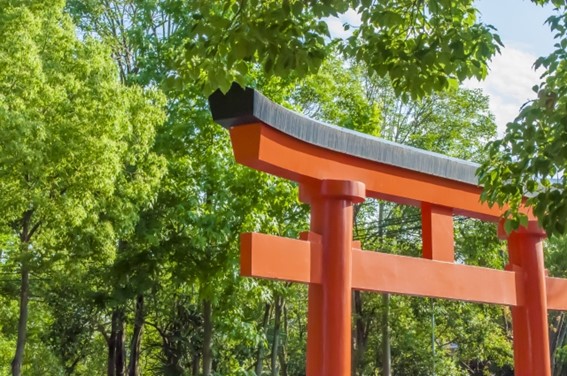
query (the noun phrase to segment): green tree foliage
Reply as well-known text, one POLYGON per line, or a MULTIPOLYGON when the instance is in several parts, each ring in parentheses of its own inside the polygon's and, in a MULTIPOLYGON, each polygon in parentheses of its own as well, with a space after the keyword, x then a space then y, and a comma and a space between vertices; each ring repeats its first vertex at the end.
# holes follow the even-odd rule
MULTIPOLYGON (((69 17, 63 13, 63 3, 50 1, 13 4, 9 2, 0 3, 0 71, 0 207, 3 213, 1 221, 4 233, 12 234, 15 243, 5 262, 20 274, 20 308, 16 354, 12 363, 12 373, 17 376, 21 373, 27 329, 28 304, 35 280, 52 267, 62 264, 65 270, 81 257, 87 258, 100 249, 84 248, 67 253, 59 247, 70 231, 78 230, 93 223, 104 228, 104 210, 118 206, 115 197, 122 195, 144 195, 142 183, 150 177, 137 167, 144 161, 155 164, 148 155, 148 146, 152 143, 154 127, 163 121, 160 96, 148 90, 123 87, 117 79, 116 66, 109 57, 109 51, 94 39, 79 40, 69 17), (121 179, 136 181, 127 192, 118 192, 121 179)), ((128 208, 123 206, 120 216, 129 216, 128 208)))
MULTIPOLYGON (((552 374, 555 376, 563 375, 567 369, 567 317, 566 312, 556 312, 550 312, 548 319, 550 324, 550 347, 552 355, 552 374)), ((567 276, 567 259, 566 255, 567 245, 567 237, 563 236, 554 236, 546 242, 545 262, 548 267, 549 276, 564 278, 567 276)))
POLYGON ((567 155, 565 151, 567 136, 567 7, 563 1, 551 1, 555 5, 557 14, 549 17, 547 22, 556 38, 555 51, 548 56, 539 58, 534 64, 535 68, 543 67, 542 83, 533 87, 533 91, 537 94, 537 99, 526 103, 515 120, 507 125, 505 137, 489 144, 488 153, 479 172, 480 180, 485 187, 483 197, 489 204, 510 205, 506 213, 510 228, 516 228, 527 221, 527 217, 517 211, 524 202, 532 208, 540 223, 549 235, 560 235, 566 232, 565 216, 567 212, 567 200, 566 196, 567 178, 565 174, 567 163, 567 155))
MULTIPOLYGON (((289 183, 251 171, 234 163, 226 132, 211 121, 206 101, 197 82, 178 83, 173 53, 185 45, 179 30, 186 26, 179 14, 162 4, 123 2, 102 3, 69 2, 68 7, 85 32, 102 38, 111 46, 125 81, 141 83, 145 85, 159 84, 167 95, 168 120, 158 134, 153 150, 167 160, 167 174, 163 177, 156 199, 151 208, 142 211, 136 230, 136 236, 114 266, 113 274, 120 276, 118 291, 126 292, 122 300, 128 307, 135 293, 145 295, 145 315, 150 318, 147 334, 153 344, 161 343, 160 362, 154 363, 154 369, 168 370, 173 373, 196 372, 200 367, 207 375, 214 369, 227 375, 247 367, 240 350, 245 340, 259 341, 249 321, 251 313, 235 298, 243 295, 260 293, 265 289, 256 283, 243 282, 236 275, 238 234, 245 230, 261 230, 295 236, 306 219, 305 209, 298 206, 296 188, 289 183), (180 308, 173 314, 154 316, 156 310, 169 305, 180 308), (175 330, 190 334, 188 340, 179 340, 175 330), (187 316, 188 311, 194 317, 181 325, 178 317, 187 316), (223 346, 216 345, 222 339, 223 346)), ((132 312, 126 312, 126 324, 132 324, 132 312)))
MULTIPOLYGON (((167 50, 178 74, 184 81, 198 82, 207 94, 219 87, 226 91, 234 80, 244 85, 250 81, 247 75, 250 63, 260 63, 266 75, 286 76, 290 73, 300 76, 315 72, 328 54, 327 46, 335 42, 330 37, 327 24, 321 19, 330 16, 335 16, 351 8, 360 12, 364 23, 343 46, 345 54, 367 63, 372 72, 382 75, 389 74, 398 93, 410 93, 414 98, 455 84, 455 80, 473 77, 483 78, 487 71, 486 62, 497 52, 500 42, 491 27, 478 22, 472 0, 448 1, 418 1, 402 0, 391 2, 360 0, 336 0, 321 2, 307 2, 299 0, 271 1, 236 1, 213 2, 201 0, 192 2, 175 1, 143 3, 128 2, 124 9, 132 15, 141 7, 158 9, 171 17, 167 24, 157 27, 156 34, 170 34, 180 42, 174 50, 167 50)), ((75 10, 101 15, 110 3, 91 1, 71 3, 75 10)), ((120 58, 131 61, 132 57, 118 54, 120 58)), ((117 24, 116 28, 124 28, 126 24, 117 24)))
MULTIPOLYGON (((195 81, 206 94, 219 87, 226 91, 234 80, 243 85, 251 83, 249 72, 251 64, 259 64, 266 75, 284 77, 291 75, 302 77, 317 71, 330 52, 329 45, 340 45, 344 56, 366 64, 370 73, 389 78, 397 94, 406 98, 417 98, 456 86, 457 82, 469 78, 484 78, 487 73, 487 63, 499 50, 502 44, 493 26, 480 23, 472 0, 384 1, 356 0, 333 0, 322 2, 307 2, 299 0, 265 1, 245 1, 232 0, 219 3, 208 1, 185 2, 175 1, 145 3, 125 2, 133 17, 139 17, 138 5, 168 15, 166 23, 159 24, 153 31, 153 39, 169 34, 176 45, 152 51, 156 55, 167 55, 168 81, 173 86, 195 81), (352 8, 361 15, 362 22, 347 40, 332 39, 322 18, 335 15, 352 8)), ((535 87, 538 98, 523 109, 517 119, 509 125, 506 135, 502 140, 492 143, 484 166, 478 174, 487 191, 483 197, 490 205, 508 203, 511 228, 525 222, 525 218, 516 212, 525 195, 532 197, 528 202, 548 233, 563 233, 566 228, 560 219, 567 207, 562 198, 564 159, 561 152, 565 113, 565 54, 567 43, 565 20, 566 6, 562 0, 533 0, 537 5, 551 4, 558 9, 549 19, 548 23, 557 40, 556 49, 550 56, 537 59, 535 66, 545 68, 544 81, 535 87)), ((87 10, 92 14, 102 14, 105 6, 92 0, 85 2, 71 2, 75 9, 87 10)), ((117 56, 129 70, 137 55, 117 52, 117 56)), ((135 32, 121 32, 127 39, 141 36, 135 32)), ((113 29, 125 29, 126 22, 113 25, 113 29)), ((145 17, 153 17, 151 10, 145 17)), ((147 43, 144 48, 152 49, 147 43)))

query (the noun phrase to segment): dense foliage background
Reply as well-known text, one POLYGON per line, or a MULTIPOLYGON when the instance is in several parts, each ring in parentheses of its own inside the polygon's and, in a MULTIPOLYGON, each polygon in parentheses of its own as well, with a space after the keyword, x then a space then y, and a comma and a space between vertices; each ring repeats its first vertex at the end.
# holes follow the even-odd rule
MULTIPOLYGON (((527 105, 502 139, 484 146, 497 135, 487 99, 481 92, 457 87, 461 79, 486 76, 488 61, 502 45, 493 27, 478 23, 471 0, 320 1, 288 0, 261 1, 105 0, 0 0, 0 317, 0 375, 301 375, 305 374, 306 288, 300 285, 239 278, 238 273, 238 234, 248 230, 294 237, 308 228, 308 208, 299 203, 295 185, 235 164, 226 131, 211 121, 206 98, 214 88, 227 89, 232 81, 256 87, 273 100, 311 117, 397 142, 485 163, 480 174, 487 188, 485 197, 490 203, 520 202, 524 194, 542 188, 531 203, 550 235, 547 254, 550 275, 566 275, 564 211, 566 102, 566 18, 564 1, 552 1, 559 9, 548 21, 558 38, 557 51, 537 61, 548 70, 544 82, 534 89, 540 98, 527 105), (351 8, 358 10, 364 23, 347 40, 332 40, 323 18, 351 8)), ((353 375, 513 375, 511 319, 508 308, 427 299, 353 292, 353 375)), ((418 256, 422 245, 419 209, 370 199, 356 208, 355 235, 365 249, 418 256)), ((460 217, 455 219, 456 256, 459 262, 502 269, 507 262, 506 245, 497 241, 495 226, 460 217)), ((550 313, 554 376, 567 373, 567 327, 564 313, 550 313)), ((510 218, 515 227, 524 220, 511 205, 510 218)))

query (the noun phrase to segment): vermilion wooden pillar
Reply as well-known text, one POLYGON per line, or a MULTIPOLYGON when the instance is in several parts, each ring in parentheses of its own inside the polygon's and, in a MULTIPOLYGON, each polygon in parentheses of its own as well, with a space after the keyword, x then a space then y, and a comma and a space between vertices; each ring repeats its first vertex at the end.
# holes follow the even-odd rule
MULTIPOLYGON (((322 329, 323 305, 323 292, 322 285, 317 283, 310 283, 308 289, 308 303, 307 342, 306 373, 310 376, 321 376, 322 367, 323 361, 321 348, 323 341, 322 329)), ((319 182, 311 184, 301 184, 299 194, 301 200, 311 206, 310 227, 311 233, 303 240, 320 241, 320 239, 308 239, 309 235, 318 234, 322 234, 324 227, 324 220, 323 201, 319 193, 319 182)), ((315 260, 311 259, 312 264, 321 263, 321 260, 315 260)))
POLYGON ((308 323, 307 374, 311 376, 320 375, 349 375, 351 367, 351 300, 352 292, 353 204, 365 200, 365 187, 363 183, 352 181, 324 180, 307 185, 303 185, 300 193, 302 200, 311 204, 311 231, 321 234, 322 252, 320 260, 311 260, 315 263, 321 263, 322 267, 321 284, 311 283, 309 288, 308 323))
POLYGON ((513 232, 508 236, 508 244, 510 265, 509 269, 515 270, 520 276, 521 292, 523 292, 523 301, 517 306, 511 308, 513 324, 515 373, 518 376, 551 376, 547 312, 547 303, 546 280, 543 258, 543 252, 542 241, 546 233, 538 227, 537 222, 530 222, 528 226, 513 232))
POLYGON ((422 253, 424 258, 441 261, 450 262, 454 262, 454 242, 453 215, 452 208, 438 206, 423 202, 421 205, 422 229, 423 247, 422 253))
POLYGON ((352 271, 353 203, 363 201, 365 196, 365 187, 363 183, 350 181, 326 180, 321 183, 321 194, 324 201, 323 209, 324 213, 324 229, 322 240, 322 260, 324 267, 322 271, 323 301, 323 360, 322 375, 330 375, 345 376, 350 375, 351 367, 351 308, 352 286, 352 271))

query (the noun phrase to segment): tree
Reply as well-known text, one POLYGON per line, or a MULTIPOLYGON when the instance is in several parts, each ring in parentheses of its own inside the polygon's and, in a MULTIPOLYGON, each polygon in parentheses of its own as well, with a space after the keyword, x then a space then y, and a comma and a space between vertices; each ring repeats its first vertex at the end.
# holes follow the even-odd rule
POLYGON ((557 15, 550 16, 547 21, 557 41, 554 52, 547 57, 541 57, 534 64, 535 69, 542 66, 545 70, 542 76, 543 82, 533 87, 533 91, 537 94, 537 99, 526 103, 515 120, 507 124, 505 137, 489 144, 488 153, 479 172, 480 182, 486 187, 482 198, 492 205, 511 205, 504 215, 508 218, 507 229, 514 229, 527 222, 527 216, 518 212, 520 205, 525 204, 532 208, 540 223, 549 235, 561 235, 567 231, 565 216, 567 212, 567 177, 564 172, 567 165, 567 155, 565 151, 567 144, 567 8, 564 1, 551 1, 557 8, 557 15))
POLYGON ((173 6, 181 18, 178 22, 187 41, 179 71, 185 76, 201 82, 206 92, 219 87, 226 91, 233 80, 246 85, 247 61, 261 63, 267 75, 286 76, 290 71, 300 76, 317 71, 322 61, 328 54, 327 45, 332 44, 324 17, 335 16, 351 8, 360 12, 363 23, 346 42, 343 50, 347 55, 367 64, 372 73, 389 74, 398 93, 406 92, 414 97, 449 87, 459 80, 471 77, 483 78, 487 71, 486 61, 497 52, 500 42, 491 28, 476 21, 476 13, 471 0, 449 1, 421 1, 401 0, 386 3, 363 0, 334 0, 322 2, 305 2, 300 0, 265 2, 257 0, 244 2, 232 0, 219 5, 213 2, 201 1, 187 5, 175 2, 173 6))
MULTIPOLYGON (((170 21, 154 34, 171 33, 177 41, 175 48, 155 52, 169 56, 170 82, 195 82, 208 94, 219 87, 226 92, 234 80, 243 86, 250 83, 250 64, 259 64, 267 76, 285 77, 291 74, 300 77, 316 72, 330 52, 329 46, 339 45, 345 57, 364 63, 372 74, 390 78, 396 93, 406 98, 419 98, 434 92, 456 87, 458 82, 471 77, 482 79, 487 75, 487 63, 499 50, 502 44, 493 26, 479 23, 472 0, 431 0, 425 1, 399 0, 386 2, 365 0, 331 0, 323 2, 307 2, 299 0, 280 0, 275 2, 230 0, 219 3, 203 0, 189 3, 178 1, 159 3, 158 8, 170 16, 170 21), (332 40, 322 18, 339 14, 351 8, 361 15, 362 23, 347 40, 332 40)), ((548 23, 557 40, 556 51, 549 56, 538 59, 535 65, 546 68, 545 82, 534 88, 539 98, 523 109, 518 118, 510 124, 506 137, 492 144, 483 167, 479 172, 480 181, 485 187, 483 198, 491 205, 511 205, 506 214, 511 229, 527 219, 516 212, 526 193, 532 198, 527 201, 549 233, 562 233, 566 229, 561 220, 567 205, 563 193, 565 183, 562 178, 565 161, 560 152, 563 146, 562 136, 565 120, 565 53, 567 42, 565 15, 567 8, 563 0, 531 0, 537 5, 552 4, 557 7, 557 14, 550 17, 548 23)), ((129 62, 132 55, 122 54, 121 59, 129 62)))
MULTIPOLYGON (((178 30, 185 39, 184 48, 176 50, 175 69, 180 80, 198 82, 207 94, 219 87, 225 92, 234 80, 243 86, 249 83, 249 63, 259 63, 266 75, 284 77, 291 74, 301 77, 317 71, 330 52, 329 45, 338 44, 345 56, 366 64, 371 74, 390 78, 394 90, 405 99, 423 97, 434 92, 456 87, 457 83, 467 78, 485 78, 488 62, 503 46, 493 26, 479 23, 472 0, 433 0, 425 1, 399 0, 386 2, 365 0, 331 0, 323 2, 306 2, 299 0, 283 0, 274 2, 230 0, 219 4, 208 1, 167 3, 178 30), (362 23, 347 40, 332 40, 322 18, 344 12, 351 7, 361 15, 362 23)), ((550 56, 539 58, 535 65, 546 68, 546 81, 534 88, 539 98, 523 109, 518 118, 510 124, 505 138, 492 144, 485 164, 478 174, 486 190, 482 198, 490 204, 510 204, 507 214, 512 229, 527 220, 517 210, 525 194, 533 197, 527 201, 549 233, 564 233, 567 229, 561 219, 567 211, 567 199, 564 194, 563 171, 567 162, 560 151, 564 147, 563 132, 567 112, 565 101, 565 52, 567 48, 566 19, 567 7, 563 0, 531 0, 538 5, 551 4, 557 7, 557 15, 550 16, 548 23, 557 40, 556 49, 550 56)))
MULTIPOLYGON (((20 281, 18 336, 12 367, 12 375, 21 375, 24 357, 32 280, 62 256, 55 247, 58 240, 65 237, 65 229, 76 229, 99 218, 104 202, 111 199, 115 188, 114 180, 120 179, 125 165, 136 166, 136 158, 143 158, 143 138, 152 138, 153 127, 162 121, 159 96, 140 89, 123 87, 117 79, 116 68, 108 56, 108 51, 98 42, 92 39, 81 40, 77 38, 73 24, 63 12, 63 2, 23 2, 16 5, 5 1, 0 4, 0 73, 0 207, 3 213, 1 223, 5 231, 17 236, 17 250, 9 255, 19 271, 20 281), (142 149, 129 152, 128 147, 133 139, 142 149)), ((81 257, 78 253, 65 255, 70 259, 81 257)), ((136 175, 135 168, 130 174, 136 175)))
POLYGON ((164 368, 172 372, 195 371, 201 366, 204 374, 232 371, 235 366, 224 368, 226 364, 234 363, 235 353, 228 345, 227 333, 245 333, 246 324, 237 320, 227 321, 221 312, 236 311, 240 303, 232 298, 240 293, 235 288, 246 288, 246 284, 235 282, 235 268, 238 254, 236 244, 239 233, 246 229, 272 228, 274 232, 297 234, 297 230, 306 218, 305 211, 296 202, 296 189, 292 184, 251 171, 234 163, 226 132, 211 121, 206 100, 197 83, 188 81, 179 86, 173 52, 178 51, 185 43, 181 30, 187 26, 178 9, 165 3, 142 3, 126 1, 115 1, 102 4, 95 2, 69 2, 68 7, 84 32, 101 38, 113 47, 113 54, 125 81, 151 85, 156 83, 163 88, 168 97, 167 107, 168 119, 158 135, 153 150, 167 160, 167 172, 162 181, 156 200, 151 207, 142 211, 136 232, 139 240, 129 243, 137 252, 126 252, 113 270, 127 287, 147 296, 146 313, 152 317, 155 310, 165 303, 155 299, 171 299, 174 306, 181 304, 179 316, 190 311, 200 318, 181 326, 176 315, 167 315, 171 322, 153 319, 150 327, 158 332, 164 351, 164 368), (174 340, 176 329, 195 334, 197 339, 189 346, 186 341, 174 340), (224 336, 223 351, 216 348, 217 331, 224 336), (154 274, 135 272, 150 266, 154 274), (170 289, 180 294, 163 294, 161 289, 170 289), (144 257, 144 264, 138 264, 136 254, 144 257), (147 279, 132 278, 140 274, 147 279), (226 362, 217 365, 224 356, 226 362), (186 293, 192 297, 181 299, 186 293))

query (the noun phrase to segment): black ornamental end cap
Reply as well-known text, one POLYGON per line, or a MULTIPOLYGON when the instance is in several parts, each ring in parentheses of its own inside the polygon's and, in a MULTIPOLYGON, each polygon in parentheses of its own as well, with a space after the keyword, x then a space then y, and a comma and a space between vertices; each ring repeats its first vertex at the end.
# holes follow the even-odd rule
POLYGON ((258 121, 254 114, 254 99, 255 91, 250 88, 242 88, 238 83, 233 83, 227 93, 224 93, 219 89, 209 96, 208 100, 213 119, 217 123, 228 129, 241 124, 246 124, 258 121))

